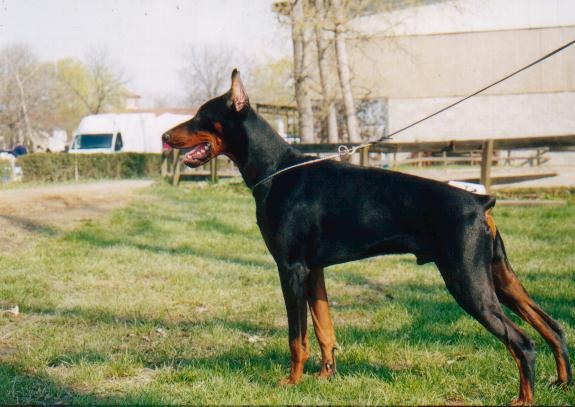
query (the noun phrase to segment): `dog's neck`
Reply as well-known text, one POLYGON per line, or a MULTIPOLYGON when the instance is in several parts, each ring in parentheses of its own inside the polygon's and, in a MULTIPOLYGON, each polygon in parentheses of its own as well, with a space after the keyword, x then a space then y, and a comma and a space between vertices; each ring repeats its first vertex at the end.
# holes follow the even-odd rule
POLYGON ((300 152, 291 146, 260 116, 249 107, 239 129, 242 134, 242 145, 235 146, 234 150, 236 150, 235 159, 237 165, 247 186, 251 188, 259 181, 277 171, 290 165, 298 160, 302 155, 300 152))

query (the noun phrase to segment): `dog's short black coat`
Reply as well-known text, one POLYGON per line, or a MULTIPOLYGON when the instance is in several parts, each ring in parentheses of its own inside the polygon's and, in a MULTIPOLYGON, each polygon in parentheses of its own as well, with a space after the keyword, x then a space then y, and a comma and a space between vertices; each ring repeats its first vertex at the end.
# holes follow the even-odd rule
MULTIPOLYGON (((258 201, 258 223, 271 252, 278 263, 304 262, 305 266, 312 269, 383 254, 402 253, 414 253, 420 264, 447 258, 458 247, 447 247, 444 240, 461 234, 463 225, 465 233, 489 235, 490 231, 485 220, 485 211, 494 205, 494 199, 488 196, 472 194, 446 184, 392 171, 362 167, 330 161, 326 161, 294 170, 292 174, 279 175, 258 201)), ((291 161, 297 163, 302 158, 291 161)))
MULTIPOLYGON (((557 361, 558 383, 565 384, 573 381, 562 328, 532 300, 519 282, 508 261, 501 236, 487 211, 495 205, 494 197, 470 193, 441 182, 381 169, 366 168, 334 161, 325 161, 284 172, 252 189, 257 211, 257 222, 267 246, 277 263, 288 316, 291 359, 290 383, 299 382, 308 355, 306 303, 309 303, 315 330, 322 352, 322 377, 335 373, 335 336, 329 315, 322 268, 332 265, 373 256, 396 253, 414 253, 419 264, 435 262, 448 289, 460 306, 504 343, 519 366, 520 386, 519 403, 531 403, 533 396, 535 347, 529 337, 506 316, 501 307, 503 303, 532 325, 549 343, 557 361)), ((183 159, 190 166, 200 165, 219 154, 227 154, 236 164, 249 188, 276 171, 310 159, 288 144, 251 108, 238 73, 234 71, 230 92, 204 103, 193 119, 167 132, 163 139, 175 148, 194 148, 183 159)))

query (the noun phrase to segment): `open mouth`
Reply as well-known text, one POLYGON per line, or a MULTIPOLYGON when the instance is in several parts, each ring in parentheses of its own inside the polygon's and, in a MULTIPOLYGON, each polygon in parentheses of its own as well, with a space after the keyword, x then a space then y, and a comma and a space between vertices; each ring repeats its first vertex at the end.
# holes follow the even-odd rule
POLYGON ((194 168, 206 163, 211 157, 210 153, 211 151, 211 144, 207 142, 196 145, 190 151, 186 153, 183 159, 183 163, 188 166, 194 168))

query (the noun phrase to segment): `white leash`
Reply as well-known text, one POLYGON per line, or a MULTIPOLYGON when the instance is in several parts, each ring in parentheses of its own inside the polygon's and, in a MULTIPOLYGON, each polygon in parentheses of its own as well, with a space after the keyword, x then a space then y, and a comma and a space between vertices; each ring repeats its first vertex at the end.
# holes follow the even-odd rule
POLYGON ((350 148, 345 145, 338 146, 338 153, 304 162, 291 166, 282 169, 266 177, 254 184, 251 188, 253 190, 258 186, 266 182, 276 176, 282 173, 296 168, 314 164, 320 162, 334 159, 352 155, 358 150, 368 147, 374 143, 366 143, 350 148))

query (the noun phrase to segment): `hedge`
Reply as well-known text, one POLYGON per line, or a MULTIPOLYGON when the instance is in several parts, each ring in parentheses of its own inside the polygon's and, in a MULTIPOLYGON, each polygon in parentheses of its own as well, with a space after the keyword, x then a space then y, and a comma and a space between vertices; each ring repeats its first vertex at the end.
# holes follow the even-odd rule
POLYGON ((22 168, 23 176, 23 181, 47 182, 75 180, 77 171, 78 179, 127 178, 157 177, 160 173, 161 154, 143 153, 88 154, 50 153, 36 153, 18 157, 17 164, 22 168))

